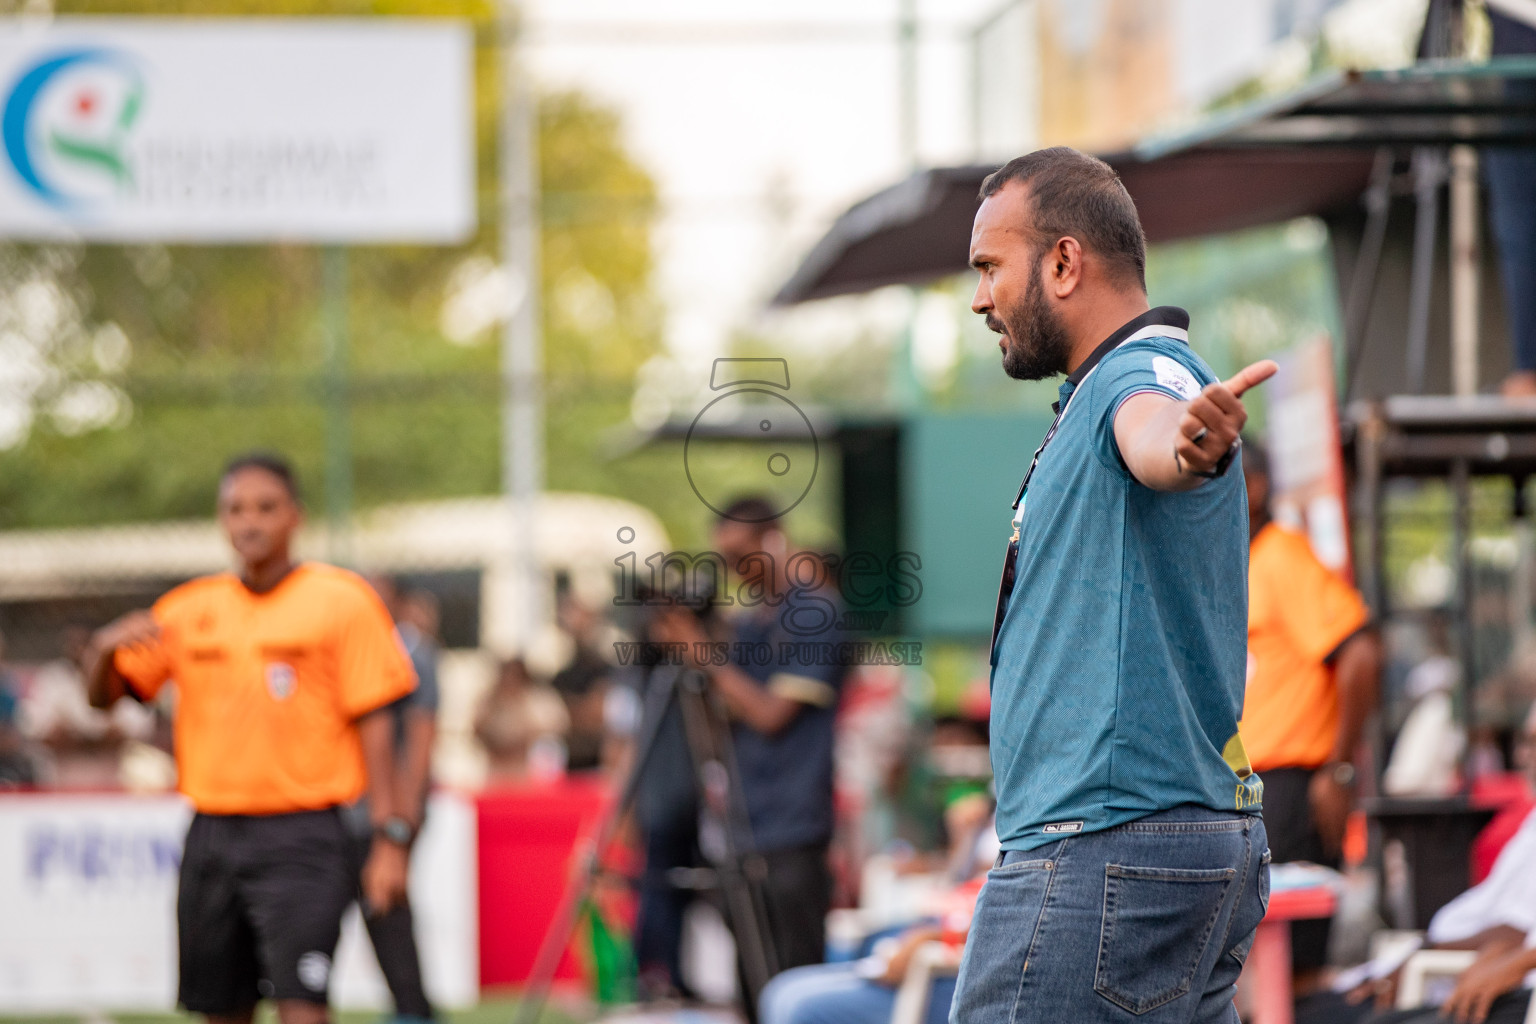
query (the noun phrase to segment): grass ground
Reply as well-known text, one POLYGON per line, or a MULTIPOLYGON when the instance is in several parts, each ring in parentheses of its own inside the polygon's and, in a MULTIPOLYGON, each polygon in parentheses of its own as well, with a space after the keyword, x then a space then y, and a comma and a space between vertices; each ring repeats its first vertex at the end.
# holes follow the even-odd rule
MULTIPOLYGON (((107 1013, 87 1015, 13 1015, 0 1013, 0 1024, 198 1024, 201 1018, 179 1013, 150 1014, 136 1013, 107 1013)), ((443 1024, 511 1024, 518 1001, 512 998, 486 1000, 472 1009, 444 1012, 439 1016, 443 1024)), ((547 1006, 541 1015, 538 1024, 577 1024, 588 1017, 568 1007, 547 1006)), ((377 1011, 338 1012, 334 1018, 336 1024, 379 1024, 383 1016, 377 1011)), ((276 1024, 276 1018, 269 1007, 264 1006, 257 1017, 257 1024, 276 1024)))

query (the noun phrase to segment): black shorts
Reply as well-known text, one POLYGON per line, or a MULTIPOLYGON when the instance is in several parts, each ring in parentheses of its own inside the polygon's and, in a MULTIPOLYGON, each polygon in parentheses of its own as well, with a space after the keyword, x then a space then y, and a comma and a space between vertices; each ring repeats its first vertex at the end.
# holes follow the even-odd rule
POLYGON ((179 1003, 190 1012, 209 1014, 241 1013, 263 998, 326 1003, 332 962, 343 914, 356 894, 357 880, 349 839, 336 808, 266 816, 195 815, 188 832, 181 867, 178 904, 180 963, 179 1003))
MULTIPOLYGON (((1270 768, 1261 773, 1263 784, 1263 813, 1273 864, 1306 861, 1334 868, 1340 867, 1339 856, 1328 857, 1312 815, 1309 792, 1314 771, 1305 767, 1270 768)), ((1332 918, 1291 921, 1293 965, 1299 969, 1316 969, 1327 965, 1332 918)))

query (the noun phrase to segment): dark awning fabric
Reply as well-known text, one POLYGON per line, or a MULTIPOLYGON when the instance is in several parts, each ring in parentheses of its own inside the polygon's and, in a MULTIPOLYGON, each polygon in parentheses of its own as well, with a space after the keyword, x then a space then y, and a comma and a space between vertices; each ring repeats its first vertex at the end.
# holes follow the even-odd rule
POLYGON ((1136 203, 1149 241, 1163 242, 1233 231, 1308 215, 1326 215, 1356 203, 1369 182, 1373 159, 1372 151, 1344 150, 1304 150, 1198 149, 1147 161, 1131 155, 1109 157, 1136 203))
MULTIPOLYGON (((1377 146, 1536 143, 1536 58, 1511 56, 1480 65, 1438 62, 1392 71, 1328 73, 1290 94, 1211 119, 1189 132, 1152 139, 1128 152, 1106 155, 1135 200, 1150 242, 1217 234, 1308 215, 1328 216, 1352 206, 1366 188, 1377 146)), ((779 306, 899 284, 923 284, 965 269, 978 187, 993 165, 923 170, 855 205, 834 223, 771 302, 779 306)))
POLYGON ((966 268, 970 228, 980 183, 995 165, 926 169, 861 201, 839 217, 831 229, 814 247, 772 301, 772 305, 786 305, 829 296, 863 292, 887 285, 922 283, 966 268))
MULTIPOLYGON (((1160 242, 1226 232, 1311 214, 1324 214, 1355 202, 1368 184, 1372 161, 1371 151, 1329 150, 1274 152, 1200 149, 1145 162, 1131 153, 1109 157, 1137 204, 1149 241, 1160 242)), ((928 169, 862 201, 838 219, 771 302, 779 306, 899 284, 919 285, 965 270, 980 183, 995 166, 928 169)))

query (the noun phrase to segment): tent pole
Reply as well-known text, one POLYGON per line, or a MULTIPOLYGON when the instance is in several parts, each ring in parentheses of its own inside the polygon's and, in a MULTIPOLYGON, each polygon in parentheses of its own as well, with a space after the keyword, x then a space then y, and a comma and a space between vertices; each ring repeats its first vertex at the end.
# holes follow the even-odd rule
POLYGON ((1422 147, 1415 151, 1413 161, 1416 204, 1411 270, 1407 338, 1407 391, 1411 394, 1423 394, 1426 387, 1428 338, 1434 267, 1434 253, 1438 232, 1439 192, 1445 178, 1443 156, 1430 147, 1422 147))
MULTIPOLYGON (((1476 681, 1475 633, 1472 621, 1475 585, 1471 560, 1472 523, 1470 467, 1467 458, 1458 458, 1453 462, 1451 480, 1454 500, 1453 525, 1454 564, 1457 593, 1456 632, 1460 673, 1459 699, 1460 705, 1459 717, 1467 738, 1464 757, 1471 757, 1471 738, 1474 722, 1474 700, 1476 681)), ((1469 785, 1469 775, 1463 770, 1463 786, 1469 785)))
POLYGON ((344 245, 328 245, 322 252, 322 327, 324 350, 323 404, 325 440, 325 505, 327 528, 327 556, 332 563, 345 566, 352 562, 350 537, 353 485, 350 437, 350 340, 348 308, 349 288, 349 253, 344 245))
POLYGON ((1349 353, 1344 384, 1344 395, 1346 400, 1355 394, 1370 321, 1370 310, 1379 280, 1379 271, 1390 214, 1392 185, 1396 156, 1390 147, 1383 146, 1377 149, 1369 187, 1361 198, 1368 213, 1360 245, 1350 277, 1345 312, 1345 340, 1349 353))
POLYGON ((1453 393, 1462 397, 1475 395, 1478 387, 1479 303, 1481 265, 1478 212, 1477 154, 1471 146, 1460 145, 1452 148, 1450 158, 1449 212, 1450 260, 1450 340, 1453 393))
POLYGON ((501 122, 502 260, 509 279, 521 282, 505 325, 501 352, 503 391, 503 487, 508 500, 509 621, 500 626, 492 644, 526 655, 545 619, 545 596, 536 540, 537 507, 544 480, 543 331, 541 314, 540 201, 537 137, 537 104, 530 75, 518 48, 518 16, 509 0, 502 6, 502 117, 501 122))

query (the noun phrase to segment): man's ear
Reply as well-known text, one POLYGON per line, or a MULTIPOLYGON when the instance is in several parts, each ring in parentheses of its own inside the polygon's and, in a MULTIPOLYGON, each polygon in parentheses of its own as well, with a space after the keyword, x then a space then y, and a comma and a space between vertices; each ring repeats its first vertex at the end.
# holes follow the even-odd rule
POLYGON ((1050 278, 1057 299, 1065 299, 1073 293, 1081 281, 1083 265, 1083 250, 1078 241, 1070 236, 1063 236, 1056 241, 1052 254, 1054 262, 1050 278))

